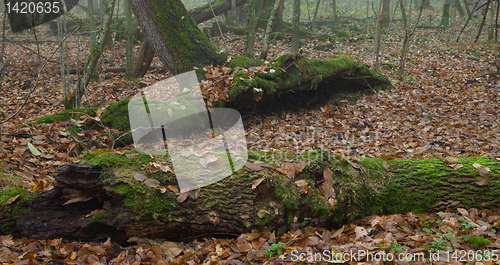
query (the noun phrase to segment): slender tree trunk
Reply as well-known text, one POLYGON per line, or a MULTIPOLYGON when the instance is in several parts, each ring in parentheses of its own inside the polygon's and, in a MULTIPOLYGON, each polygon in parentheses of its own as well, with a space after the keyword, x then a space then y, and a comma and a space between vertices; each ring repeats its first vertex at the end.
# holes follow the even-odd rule
POLYGON ((476 2, 473 9, 472 10, 469 15, 468 18, 465 23, 464 26, 463 26, 461 31, 457 37, 456 43, 457 42, 459 42, 460 37, 463 32, 465 29, 468 23, 471 19, 474 12, 476 8, 479 3, 479 1, 476 1, 476 2))
POLYGON ((300 23, 300 0, 294 0, 293 10, 292 27, 293 27, 292 32, 292 41, 291 52, 298 52, 299 50, 299 45, 300 33, 299 29, 300 23))
POLYGON ((102 5, 105 9, 101 9, 102 19, 103 23, 96 43, 92 50, 90 55, 84 68, 82 78, 78 86, 78 90, 76 96, 76 106, 81 106, 81 99, 89 83, 91 78, 91 74, 96 67, 98 61, 105 47, 106 41, 109 36, 111 21, 115 4, 115 0, 103 0, 104 3, 102 5))
POLYGON ((255 37, 255 22, 256 24, 255 15, 255 7, 254 0, 248 0, 247 3, 248 10, 247 17, 247 26, 246 47, 246 56, 249 58, 254 59, 255 57, 254 51, 255 37))
POLYGON ((126 54, 126 68, 124 78, 126 80, 134 80, 133 61, 133 36, 134 30, 132 16, 132 12, 129 0, 124 0, 125 2, 125 11, 126 19, 127 31, 126 54))
POLYGON ((379 16, 377 20, 377 25, 375 39, 375 52, 374 50, 375 56, 375 68, 374 66, 375 71, 379 71, 380 65, 380 49, 382 30, 382 20, 384 11, 382 9, 382 0, 381 0, 379 10, 379 16))
POLYGON ((486 4, 485 11, 482 22, 479 29, 478 33, 476 37, 475 42, 477 42, 480 36, 484 25, 486 20, 489 8, 489 6, 491 2, 491 0, 487 0, 486 4))
POLYGON ((386 28, 389 24, 391 19, 390 14, 390 0, 383 0, 382 13, 382 27, 386 28))
POLYGON ((443 9, 442 18, 440 25, 441 27, 445 27, 445 28, 449 27, 450 9, 450 1, 452 0, 445 0, 443 5, 443 9))
POLYGON ((494 29, 495 15, 496 5, 499 3, 496 1, 493 2, 492 10, 490 13, 490 23, 488 33, 488 43, 493 43, 494 39, 494 29))
MULTIPOLYGON (((92 51, 95 46, 96 40, 96 31, 94 5, 94 1, 92 0, 88 0, 88 14, 89 20, 90 40, 90 51, 92 51)), ((99 77, 97 69, 93 69, 91 80, 95 81, 99 81, 99 77)))
POLYGON ((465 17, 465 13, 462 6, 460 2, 460 0, 453 0, 455 1, 455 5, 458 12, 461 18, 465 17))
POLYGON ((465 8, 467 12, 468 17, 469 16, 471 15, 471 11, 469 7, 469 5, 467 0, 463 0, 465 8))
POLYGON ((255 31, 257 31, 260 26, 265 13, 266 13, 266 9, 268 0, 263 0, 261 6, 259 14, 259 16, 256 22, 255 31))
POLYGON ((495 44, 498 40, 498 19, 500 11, 500 2, 497 1, 495 21, 495 28, 494 26, 495 32, 495 44))
POLYGON ((321 0, 317 0, 317 1, 314 14, 312 23, 311 24, 311 30, 313 30, 315 26, 316 21, 319 8, 321 0))
POLYGON ((410 20, 406 15, 406 11, 403 3, 401 0, 401 10, 403 18, 405 29, 405 37, 403 45, 401 52, 400 62, 398 71, 398 75, 400 79, 402 79, 404 75, 404 70, 407 58, 408 51, 411 38, 415 32, 418 27, 422 14, 424 7, 424 5, 417 6, 420 8, 420 9, 418 17, 415 25, 412 30, 411 28, 410 30, 410 20))
MULTIPOLYGON (((332 0, 332 6, 333 14, 334 22, 337 23, 338 21, 337 5, 337 0, 332 0)), ((368 5, 367 7, 367 12, 368 10, 368 5)), ((367 2, 368 4, 368 1, 367 2)))
POLYGON ((283 0, 275 0, 275 3, 272 11, 269 17, 269 19, 267 25, 266 30, 263 47, 261 51, 261 53, 259 57, 261 59, 266 59, 269 47, 270 36, 276 16, 277 13, 282 1, 285 1, 283 0))

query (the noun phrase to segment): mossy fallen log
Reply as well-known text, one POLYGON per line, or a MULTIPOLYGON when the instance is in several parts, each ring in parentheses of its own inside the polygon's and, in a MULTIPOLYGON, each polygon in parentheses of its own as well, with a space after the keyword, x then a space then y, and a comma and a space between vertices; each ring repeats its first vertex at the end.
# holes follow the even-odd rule
MULTIPOLYGON (((282 101, 283 97, 291 96, 305 103, 299 105, 310 105, 306 102, 321 100, 324 104, 334 101, 338 93, 354 93, 363 91, 372 92, 392 86, 391 82, 385 77, 348 57, 340 57, 323 60, 309 59, 298 53, 289 53, 271 61, 266 65, 264 60, 256 60, 244 57, 236 57, 226 65, 233 69, 233 77, 234 83, 230 89, 228 101, 219 101, 214 103, 215 107, 229 106, 240 111, 255 108, 256 104, 271 104, 275 101, 282 101)), ((100 107, 104 112, 100 118, 103 125, 126 133, 130 131, 128 104, 130 100, 126 99, 118 102, 111 103, 107 109, 100 107)), ((68 110, 58 114, 39 119, 34 123, 50 123, 57 120, 64 121, 71 118, 78 119, 84 114, 92 117, 96 116, 96 109, 87 108, 83 109, 68 110)), ((99 129, 103 127, 91 119, 83 126, 72 126, 74 134, 82 129, 99 129)), ((127 134, 120 138, 119 142, 125 145, 132 143, 131 134, 127 134)), ((117 138, 117 133, 112 137, 117 138)))
POLYGON ((334 227, 355 219, 370 215, 420 210, 437 211, 460 207, 496 210, 500 207, 500 162, 492 157, 459 158, 455 163, 464 166, 453 168, 439 159, 413 161, 366 158, 353 162, 329 152, 314 152, 297 155, 276 152, 270 153, 250 151, 248 164, 259 160, 268 164, 257 171, 255 166, 244 167, 223 180, 194 191, 183 201, 175 194, 176 176, 164 167, 172 165, 168 156, 150 156, 129 151, 121 154, 100 150, 85 156, 93 165, 68 165, 55 177, 56 183, 52 190, 42 193, 32 193, 19 189, 0 192, 0 227, 4 233, 33 238, 49 238, 62 237, 68 240, 104 240, 109 237, 123 245, 130 236, 179 240, 189 240, 199 235, 236 234, 262 228, 283 232, 292 227, 317 226, 334 227), (487 181, 475 170, 474 163, 488 167, 491 175, 487 181), (301 163, 306 167, 290 179, 290 163, 301 163), (325 175, 331 175, 333 189, 327 193, 321 186, 327 181, 325 175))
MULTIPOLYGON (((234 75, 234 80, 235 84, 229 94, 230 96, 229 101, 236 106, 248 105, 248 98, 255 98, 256 93, 262 100, 277 99, 291 92, 296 93, 306 91, 313 91, 326 94, 326 98, 339 91, 352 90, 351 92, 357 92, 361 90, 375 91, 391 87, 392 85, 389 79, 348 57, 339 57, 323 60, 313 59, 309 59, 299 53, 289 53, 279 57, 274 60, 269 62, 270 67, 268 71, 257 72, 254 76, 248 76, 244 70, 237 71, 234 75)), ((226 65, 234 69, 240 67, 249 67, 259 65, 263 62, 243 57, 237 57, 226 65)))

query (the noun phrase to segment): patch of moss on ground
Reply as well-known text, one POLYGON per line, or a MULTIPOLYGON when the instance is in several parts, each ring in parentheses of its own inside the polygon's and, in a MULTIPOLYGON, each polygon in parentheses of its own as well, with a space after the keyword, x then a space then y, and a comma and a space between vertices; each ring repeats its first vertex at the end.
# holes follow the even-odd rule
POLYGON ((226 64, 226 66, 233 69, 237 67, 246 68, 248 68, 254 66, 259 66, 264 64, 264 60, 251 59, 251 58, 240 56, 235 56, 231 61, 226 64))
POLYGON ((17 200, 20 201, 24 201, 28 200, 34 196, 30 195, 28 191, 22 188, 12 188, 14 189, 9 189, 0 191, 0 205, 6 205, 7 201, 11 198, 16 196, 20 194, 22 194, 20 199, 17 200))
POLYGON ((38 119, 34 122, 35 124, 44 123, 52 123, 58 120, 61 121, 66 121, 72 118, 73 119, 77 120, 83 115, 88 115, 92 117, 96 117, 94 110, 95 110, 100 107, 95 107, 93 111, 92 108, 73 109, 67 110, 66 110, 60 113, 54 115, 43 117, 39 119, 38 119))

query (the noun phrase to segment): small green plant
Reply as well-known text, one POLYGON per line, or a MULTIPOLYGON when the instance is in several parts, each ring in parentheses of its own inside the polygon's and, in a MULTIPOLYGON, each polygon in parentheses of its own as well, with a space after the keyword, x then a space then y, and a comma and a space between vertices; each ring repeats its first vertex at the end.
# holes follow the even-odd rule
POLYGON ((488 240, 483 237, 479 237, 473 236, 475 237, 470 237, 468 241, 472 248, 476 250, 484 248, 487 245, 491 243, 492 242, 488 240))
MULTIPOLYGON (((284 250, 286 249, 286 244, 281 242, 279 242, 271 245, 271 249, 268 249, 264 252, 266 256, 271 257, 275 254, 282 255, 284 250)), ((270 243, 272 242, 267 241, 270 243)))
POLYGON ((466 229, 475 228, 477 227, 477 225, 469 223, 468 221, 461 220, 459 221, 460 223, 464 228, 463 230, 462 228, 462 231, 466 231, 466 229))
POLYGON ((396 242, 394 241, 390 243, 391 248, 396 252, 400 252, 404 250, 404 247, 403 247, 399 244, 396 242))

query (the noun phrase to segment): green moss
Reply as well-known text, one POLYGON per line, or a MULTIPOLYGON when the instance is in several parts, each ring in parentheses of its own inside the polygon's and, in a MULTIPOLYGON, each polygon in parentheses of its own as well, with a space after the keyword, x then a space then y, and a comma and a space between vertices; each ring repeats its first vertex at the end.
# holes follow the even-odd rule
POLYGON ((218 54, 216 48, 211 44, 209 40, 199 28, 189 12, 185 9, 183 5, 178 5, 177 3, 160 0, 151 0, 152 11, 156 15, 155 20, 159 23, 160 31, 164 34, 164 38, 168 43, 169 49, 176 52, 174 56, 175 66, 178 69, 172 69, 173 72, 180 73, 191 71, 193 66, 203 66, 213 64, 222 64, 227 57, 224 53, 218 54))
POLYGON ((239 56, 235 56, 231 61, 226 64, 227 67, 232 68, 240 67, 243 68, 248 68, 254 66, 259 66, 264 64, 264 60, 251 59, 251 58, 239 56))
POLYGON ((129 99, 125 99, 118 102, 111 103, 107 109, 101 117, 101 121, 106 125, 112 128, 122 131, 130 131, 130 127, 128 111, 128 107, 129 99))
POLYGON ((329 34, 323 33, 325 34, 320 34, 315 37, 317 40, 322 41, 334 41, 335 39, 335 37, 329 34))
MULTIPOLYGON (((104 167, 117 167, 128 166, 133 164, 133 160, 132 160, 128 158, 123 155, 117 154, 116 153, 96 151, 97 152, 89 152, 84 154, 82 162, 91 162, 97 165, 104 167)), ((136 158, 133 159, 137 159, 137 156, 136 158)))
MULTIPOLYGON (((93 108, 85 108, 81 109, 69 109, 57 114, 45 117, 43 117, 39 119, 34 122, 35 124, 44 123, 52 123, 58 120, 61 121, 66 121, 72 118, 73 119, 77 120, 79 119, 81 115, 88 115, 92 117, 95 117, 95 112, 91 109, 93 108)), ((96 108, 93 109, 97 109, 97 106, 96 108)))
POLYGON ((274 219, 272 215, 268 213, 267 213, 262 217, 264 218, 259 218, 259 224, 260 226, 264 226, 264 225, 268 224, 274 219))
POLYGON ((106 211, 94 215, 87 223, 88 224, 90 224, 100 222, 104 220, 106 220, 110 218, 110 213, 106 211))
POLYGON ((33 196, 26 196, 24 195, 29 195, 29 193, 27 190, 20 188, 14 188, 12 189, 4 190, 0 191, 0 205, 6 205, 6 204, 9 199, 18 195, 21 194, 21 199, 17 201, 25 201, 32 197, 33 196))
POLYGON ((471 247, 476 250, 484 248, 487 245, 491 243, 492 242, 488 240, 483 237, 481 237, 473 236, 468 239, 468 241, 471 247))

